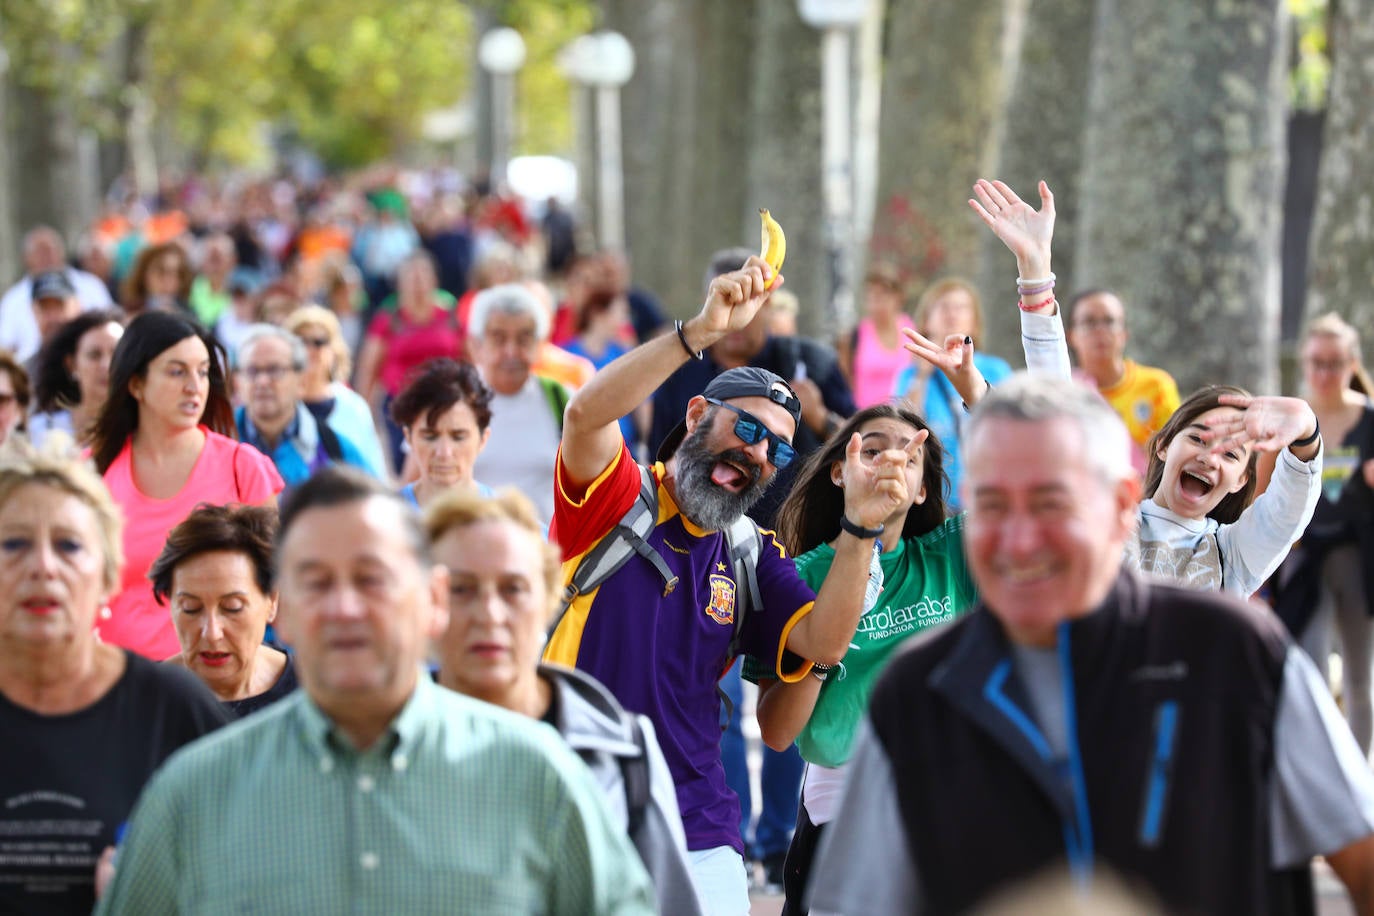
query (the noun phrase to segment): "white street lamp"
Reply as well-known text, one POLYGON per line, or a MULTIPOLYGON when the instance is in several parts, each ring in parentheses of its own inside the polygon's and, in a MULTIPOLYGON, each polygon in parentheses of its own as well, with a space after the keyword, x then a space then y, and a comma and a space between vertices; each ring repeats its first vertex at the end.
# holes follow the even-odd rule
POLYGON ((515 114, 514 75, 523 66, 526 56, 526 48, 522 36, 513 28, 501 27, 490 30, 483 35, 478 47, 479 64, 491 75, 492 102, 493 151, 490 175, 494 187, 504 180, 506 165, 512 153, 515 114))
POLYGON ((598 234, 602 247, 625 248, 622 144, 619 90, 633 76, 635 61, 634 49, 623 35, 612 31, 602 31, 579 38, 566 47, 560 58, 560 64, 573 81, 595 88, 597 137, 598 234))
POLYGON ((853 135, 850 96, 850 48, 853 32, 867 13, 872 0, 798 0, 799 13, 808 25, 822 30, 823 186, 826 217, 826 242, 831 275, 830 316, 836 332, 844 331, 853 325, 855 312, 853 275, 854 235, 854 195, 851 139, 853 135))

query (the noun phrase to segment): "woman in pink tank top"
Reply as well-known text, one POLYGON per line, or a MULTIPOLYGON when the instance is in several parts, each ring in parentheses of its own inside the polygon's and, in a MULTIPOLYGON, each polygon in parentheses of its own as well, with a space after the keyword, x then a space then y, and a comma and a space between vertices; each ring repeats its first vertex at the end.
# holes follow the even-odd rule
POLYGON ((122 540, 124 558, 120 587, 96 626, 101 639, 158 661, 177 655, 180 649, 168 609, 155 602, 147 573, 170 533, 198 504, 273 504, 284 485, 271 460, 251 447, 237 442, 226 376, 225 352, 213 337, 186 314, 151 311, 131 321, 115 351, 111 366, 109 395, 93 430, 91 456, 124 517, 122 540))
POLYGON ((865 280, 865 316, 856 327, 848 347, 840 348, 846 356, 856 406, 860 409, 890 400, 897 374, 911 363, 911 359, 901 344, 900 329, 914 327, 912 320, 903 310, 905 297, 903 284, 895 268, 885 264, 874 264, 865 280))

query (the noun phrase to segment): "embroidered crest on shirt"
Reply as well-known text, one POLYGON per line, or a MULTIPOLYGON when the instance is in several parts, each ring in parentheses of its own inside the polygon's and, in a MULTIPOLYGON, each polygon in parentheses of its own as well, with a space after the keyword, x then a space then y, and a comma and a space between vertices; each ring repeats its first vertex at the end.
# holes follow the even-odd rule
POLYGON ((735 617, 735 594, 736 586, 733 580, 725 575, 714 574, 709 577, 710 593, 710 601, 704 611, 718 623, 724 625, 733 625, 735 617))

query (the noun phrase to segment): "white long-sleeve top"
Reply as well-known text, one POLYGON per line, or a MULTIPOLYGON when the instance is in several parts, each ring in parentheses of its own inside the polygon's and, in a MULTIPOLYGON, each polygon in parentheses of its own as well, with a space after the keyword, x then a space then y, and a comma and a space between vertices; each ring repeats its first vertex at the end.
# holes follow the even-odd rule
MULTIPOLYGON (((1280 453, 1269 486, 1232 524, 1222 524, 1210 518, 1188 519, 1148 499, 1140 503, 1138 531, 1126 544, 1126 566, 1191 588, 1223 590, 1247 598, 1274 572, 1310 522, 1321 490, 1322 451, 1305 463, 1286 448, 1280 453)), ((1061 316, 1021 312, 1022 340, 1029 371, 1068 377, 1072 376, 1061 316)))

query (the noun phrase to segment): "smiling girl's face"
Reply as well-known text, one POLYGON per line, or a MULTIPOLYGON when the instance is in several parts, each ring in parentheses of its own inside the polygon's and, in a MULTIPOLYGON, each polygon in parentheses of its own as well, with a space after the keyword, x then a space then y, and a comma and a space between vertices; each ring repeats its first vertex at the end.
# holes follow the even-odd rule
POLYGON ((1238 446, 1227 437, 1208 442, 1206 434, 1211 427, 1240 413, 1237 408, 1222 406, 1204 412, 1182 429, 1156 456, 1164 463, 1162 476, 1153 496, 1154 502, 1185 518, 1202 519, 1229 494, 1240 491, 1248 481, 1249 446, 1238 446))

